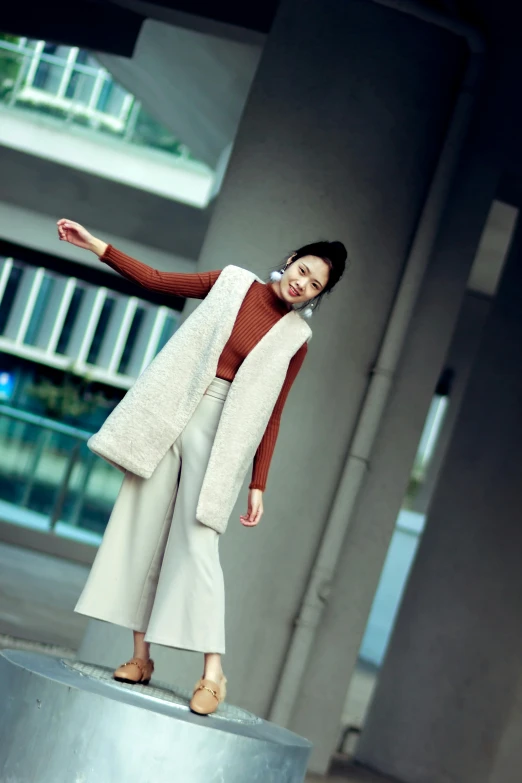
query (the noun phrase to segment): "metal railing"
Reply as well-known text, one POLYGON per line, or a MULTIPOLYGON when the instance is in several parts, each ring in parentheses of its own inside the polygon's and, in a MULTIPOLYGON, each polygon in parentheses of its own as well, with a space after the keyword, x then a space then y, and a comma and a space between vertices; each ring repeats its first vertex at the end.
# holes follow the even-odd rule
POLYGON ((59 46, 40 40, 4 36, 0 41, 0 105, 26 109, 53 117, 69 124, 80 125, 118 138, 127 143, 160 150, 181 159, 190 160, 195 164, 202 165, 193 159, 188 148, 145 111, 138 100, 114 80, 109 72, 99 64, 91 54, 77 47, 59 46))
POLYGON ((99 459, 87 449, 86 442, 93 433, 4 405, 0 405, 0 451, 2 455, 0 462, 0 514, 4 521, 14 521, 31 526, 32 519, 41 519, 48 531, 54 531, 59 524, 88 530, 102 534, 121 483, 121 472, 99 459))

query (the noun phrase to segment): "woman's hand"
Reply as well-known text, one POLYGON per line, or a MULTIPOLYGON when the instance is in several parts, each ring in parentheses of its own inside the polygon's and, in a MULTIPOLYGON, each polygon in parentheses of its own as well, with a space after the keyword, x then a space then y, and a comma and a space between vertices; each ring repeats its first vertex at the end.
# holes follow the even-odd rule
POLYGON ((246 515, 241 515, 240 520, 243 525, 247 527, 253 527, 258 524, 263 514, 263 494, 262 490, 256 489, 250 489, 248 497, 248 511, 246 515))
POLYGON ((80 224, 67 219, 62 219, 57 222, 59 239, 70 243, 80 248, 89 250, 95 253, 99 256, 103 255, 107 247, 107 243, 100 240, 93 236, 80 224))

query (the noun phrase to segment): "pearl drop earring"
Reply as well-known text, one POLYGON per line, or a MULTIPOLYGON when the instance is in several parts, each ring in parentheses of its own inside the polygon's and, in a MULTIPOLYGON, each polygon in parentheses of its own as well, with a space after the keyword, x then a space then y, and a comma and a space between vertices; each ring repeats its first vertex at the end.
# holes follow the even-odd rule
POLYGON ((273 282, 277 282, 281 280, 284 272, 286 268, 284 268, 278 271, 274 270, 270 275, 270 280, 273 282))
POLYGON ((314 302, 305 307, 300 313, 305 319, 310 319, 313 315, 314 302))

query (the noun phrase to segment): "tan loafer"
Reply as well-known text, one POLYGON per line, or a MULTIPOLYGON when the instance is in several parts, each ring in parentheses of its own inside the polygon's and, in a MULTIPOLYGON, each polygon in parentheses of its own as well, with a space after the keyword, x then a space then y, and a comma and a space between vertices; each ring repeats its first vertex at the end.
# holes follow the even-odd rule
POLYGON ((207 715, 216 711, 220 703, 223 702, 226 696, 226 677, 223 676, 220 686, 212 680, 205 679, 201 679, 196 683, 193 695, 190 704, 190 709, 194 712, 201 715, 207 715))
POLYGON ((115 670, 113 677, 116 681, 132 684, 149 684, 154 669, 154 663, 152 659, 146 660, 139 658, 133 658, 115 670))

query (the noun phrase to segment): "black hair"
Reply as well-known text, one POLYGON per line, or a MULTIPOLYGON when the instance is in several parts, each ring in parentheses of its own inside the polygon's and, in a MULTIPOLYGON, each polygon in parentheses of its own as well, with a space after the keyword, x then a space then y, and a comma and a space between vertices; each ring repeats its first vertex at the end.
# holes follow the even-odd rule
MULTIPOLYGON (((313 299, 314 309, 316 308, 324 296, 332 291, 341 278, 346 268, 347 252, 343 243, 339 241, 318 241, 303 246, 291 254, 289 265, 301 258, 309 255, 319 257, 329 266, 330 270, 328 280, 322 291, 313 299)), ((304 309, 307 305, 302 305, 298 310, 304 309)))

